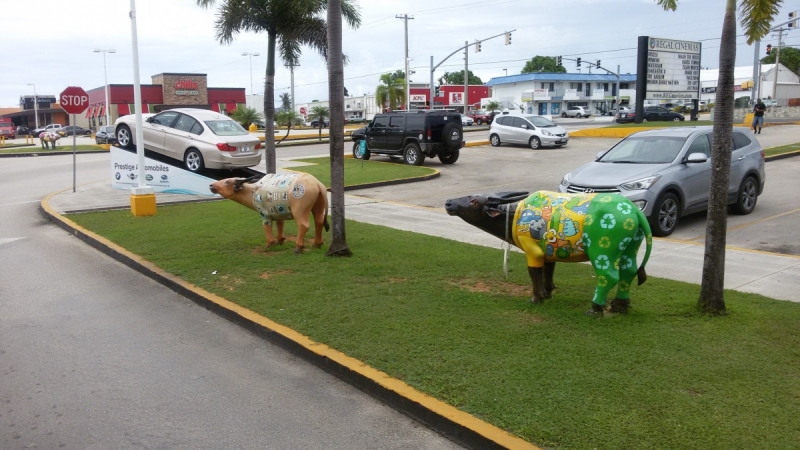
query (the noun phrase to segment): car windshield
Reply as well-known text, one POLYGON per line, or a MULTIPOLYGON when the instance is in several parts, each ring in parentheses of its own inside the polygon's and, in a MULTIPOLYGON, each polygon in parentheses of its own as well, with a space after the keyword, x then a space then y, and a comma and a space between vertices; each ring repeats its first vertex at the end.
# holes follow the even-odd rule
POLYGON ((677 157, 687 138, 683 137, 663 136, 632 136, 620 142, 599 159, 598 162, 609 163, 654 164, 662 164, 672 162, 677 157))
POLYGON ((205 121, 205 123, 214 134, 220 136, 230 136, 247 135, 248 133, 240 124, 232 120, 214 120, 210 121, 205 121))
POLYGON ((114 127, 112 126, 104 126, 106 127, 102 127, 102 131, 106 133, 113 133, 114 129, 114 127))
POLYGON ((551 121, 543 117, 534 116, 532 117, 528 117, 528 120, 531 121, 534 126, 545 128, 548 127, 555 127, 556 125, 551 121))

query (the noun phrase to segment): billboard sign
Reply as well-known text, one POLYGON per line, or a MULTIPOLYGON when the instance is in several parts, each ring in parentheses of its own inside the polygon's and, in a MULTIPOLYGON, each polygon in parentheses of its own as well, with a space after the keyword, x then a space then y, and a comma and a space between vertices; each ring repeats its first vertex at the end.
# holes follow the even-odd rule
MULTIPOLYGON (((214 180, 188 171, 176 166, 163 163, 149 158, 145 158, 145 174, 147 186, 153 188, 155 192, 178 194, 198 195, 214 197, 220 197, 210 192, 209 185, 214 180)), ((122 190, 130 190, 134 187, 139 186, 138 173, 138 158, 136 153, 129 152, 116 147, 111 147, 111 181, 113 189, 122 190)))
POLYGON ((700 65, 702 44, 699 42, 667 39, 647 36, 646 63, 646 99, 683 99, 687 100, 699 98, 700 78, 700 65))
POLYGON ((421 94, 414 94, 410 96, 410 102, 413 103, 425 103, 427 100, 427 95, 421 94))

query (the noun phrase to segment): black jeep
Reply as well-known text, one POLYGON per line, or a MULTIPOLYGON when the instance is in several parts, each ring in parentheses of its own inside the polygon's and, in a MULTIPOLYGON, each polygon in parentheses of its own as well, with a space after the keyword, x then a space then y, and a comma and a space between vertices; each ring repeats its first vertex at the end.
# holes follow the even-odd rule
POLYGON ((372 155, 377 154, 393 157, 402 157, 407 164, 419 166, 423 164, 425 157, 438 157, 443 164, 455 163, 464 144, 461 117, 458 112, 421 110, 410 112, 397 112, 377 114, 367 127, 354 131, 351 135, 354 142, 353 153, 354 158, 368 160, 372 155), (366 140, 366 150, 362 153, 360 146, 362 140, 366 140))

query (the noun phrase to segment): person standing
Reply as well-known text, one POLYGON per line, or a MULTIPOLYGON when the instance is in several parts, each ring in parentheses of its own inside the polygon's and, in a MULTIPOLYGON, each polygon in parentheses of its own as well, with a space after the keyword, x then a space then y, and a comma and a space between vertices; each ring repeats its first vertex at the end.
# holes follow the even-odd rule
POLYGON ((763 126, 764 120, 764 114, 767 108, 760 98, 759 98, 753 110, 754 112, 754 116, 752 124, 752 127, 755 134, 760 134, 763 126))

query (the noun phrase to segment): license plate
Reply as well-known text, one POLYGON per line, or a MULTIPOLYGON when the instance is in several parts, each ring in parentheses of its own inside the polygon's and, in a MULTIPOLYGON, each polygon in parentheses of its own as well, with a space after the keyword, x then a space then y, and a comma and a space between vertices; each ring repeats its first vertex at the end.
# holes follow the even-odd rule
POLYGON ((567 141, 566 139, 563 139, 559 142, 564 143, 568 142, 567 141))
POLYGON ((244 147, 240 147, 240 153, 245 153, 250 152, 250 147, 246 146, 244 147))

